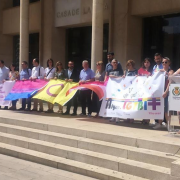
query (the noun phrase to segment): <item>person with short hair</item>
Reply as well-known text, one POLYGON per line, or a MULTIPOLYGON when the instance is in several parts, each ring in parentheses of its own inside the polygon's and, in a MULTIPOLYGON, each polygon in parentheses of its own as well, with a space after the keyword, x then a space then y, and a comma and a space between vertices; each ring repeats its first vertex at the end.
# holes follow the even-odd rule
MULTIPOLYGON (((65 78, 65 73, 63 65, 59 60, 56 64, 56 68, 55 75, 54 79, 57 80, 57 79, 64 80, 65 78)), ((62 114, 63 112, 63 108, 60 104, 59 107, 58 113, 62 114)))
POLYGON ((114 59, 111 61, 112 69, 109 69, 106 73, 105 82, 107 78, 108 77, 115 78, 119 77, 123 75, 123 73, 122 69, 119 69, 118 65, 118 61, 115 59, 114 59))
MULTIPOLYGON (((92 110, 92 106, 91 97, 92 91, 88 89, 83 89, 80 91, 81 103, 82 109, 82 113, 79 115, 86 115, 86 102, 87 100, 88 108, 88 117, 91 117, 92 110)), ((79 83, 81 84, 85 84, 85 83, 94 81, 95 80, 95 76, 94 71, 89 68, 89 62, 86 60, 85 59, 82 63, 82 66, 83 68, 80 73, 79 79, 80 79, 79 83)))
MULTIPOLYGON (((68 69, 65 70, 65 81, 68 82, 79 82, 79 73, 80 75, 79 71, 77 71, 74 67, 74 63, 73 61, 69 61, 68 64, 68 69)), ((68 100, 66 112, 62 114, 65 115, 69 115, 70 110, 72 103, 74 107, 73 111, 74 112, 70 115, 75 116, 77 115, 78 99, 78 93, 77 91, 73 98, 69 101, 68 100)))
MULTIPOLYGON (((108 63, 106 65, 105 72, 107 72, 111 70, 112 69, 113 69, 112 63, 111 63, 114 58, 114 52, 109 52, 107 55, 108 63)), ((120 72, 120 74, 123 74, 123 70, 121 65, 120 62, 117 61, 118 68, 120 72)))
MULTIPOLYGON (((31 69, 28 68, 28 62, 26 61, 22 61, 21 65, 22 67, 22 69, 20 73, 20 80, 23 81, 29 80, 29 77, 30 79, 32 73, 31 69)), ((23 98, 22 101, 22 107, 19 109, 17 109, 21 111, 23 110, 30 111, 31 109, 31 97, 29 98, 23 98), (26 105, 27 103, 27 107, 26 109, 26 105)))
MULTIPOLYGON (((39 65, 39 60, 40 59, 36 58, 34 59, 33 60, 33 64, 34 68, 32 69, 32 73, 30 78, 28 79, 33 80, 40 79, 44 79, 44 75, 45 73, 44 68, 39 65)), ((34 106, 32 110, 33 111, 37 111, 38 103, 39 101, 39 106, 40 106, 39 108, 39 112, 43 112, 43 102, 40 100, 34 99, 34 106)))
MULTIPOLYGON (((2 60, 0 60, 0 82, 1 84, 5 82, 5 80, 9 80, 9 68, 6 67, 4 61, 2 60)), ((5 105, 4 110, 7 110, 8 108, 8 106, 6 106, 5 105)), ((1 110, 1 105, 0 108, 1 110)))
MULTIPOLYGON (((52 60, 51 58, 47 60, 47 68, 45 70, 44 79, 48 81, 52 79, 54 79, 55 74, 55 70, 56 70, 54 67, 54 63, 53 58, 52 60)), ((53 104, 49 102, 48 103, 48 110, 45 112, 49 113, 53 113, 53 104)))
POLYGON ((161 71, 159 70, 163 69, 162 59, 163 59, 162 55, 160 53, 156 53, 154 56, 154 60, 156 64, 157 65, 154 65, 152 74, 154 74, 156 72, 161 71))

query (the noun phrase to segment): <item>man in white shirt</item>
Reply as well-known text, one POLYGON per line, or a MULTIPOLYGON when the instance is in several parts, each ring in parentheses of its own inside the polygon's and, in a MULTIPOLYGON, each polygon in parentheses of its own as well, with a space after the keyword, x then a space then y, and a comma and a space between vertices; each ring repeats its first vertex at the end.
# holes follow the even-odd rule
MULTIPOLYGON (((4 65, 4 61, 2 60, 0 60, 0 83, 4 83, 5 80, 9 80, 9 68, 8 68, 4 65)), ((7 110, 8 108, 6 105, 4 109, 7 110)), ((1 105, 0 108, 1 110, 1 105)))
MULTIPOLYGON (((44 79, 45 72, 44 68, 39 65, 39 59, 35 58, 34 60, 33 58, 33 64, 34 68, 32 70, 32 74, 30 78, 28 79, 33 80, 40 79, 44 79)), ((40 105, 39 112, 41 112, 43 111, 43 104, 41 100, 34 99, 34 106, 32 110, 33 111, 37 111, 38 101, 39 103, 39 107, 40 105)))

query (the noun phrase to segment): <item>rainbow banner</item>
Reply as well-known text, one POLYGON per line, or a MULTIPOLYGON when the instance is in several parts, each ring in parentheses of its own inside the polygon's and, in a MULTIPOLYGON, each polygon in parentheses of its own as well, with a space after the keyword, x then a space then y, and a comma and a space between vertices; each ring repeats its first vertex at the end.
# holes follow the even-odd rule
POLYGON ((46 86, 48 83, 49 82, 45 80, 41 80, 37 79, 38 80, 30 81, 32 80, 21 81, 17 81, 14 85, 12 89, 8 95, 6 96, 5 100, 9 100, 10 101, 19 99, 24 98, 28 98, 30 97, 46 86))
POLYGON ((72 88, 67 91, 67 95, 69 95, 72 91, 76 90, 80 90, 89 89, 95 92, 99 98, 99 100, 102 100, 105 94, 105 89, 106 87, 104 82, 94 81, 95 82, 90 82, 83 84, 78 85, 80 86, 76 86, 72 88))
POLYGON ((54 103, 57 103, 61 105, 62 106, 63 106, 69 101, 73 98, 76 93, 78 89, 75 89, 72 88, 77 87, 78 87, 78 83, 74 82, 68 82, 62 90, 61 92, 60 90, 60 92, 54 100, 53 104, 54 103), (70 93, 69 90, 72 89, 74 90, 71 91, 70 93), (67 93, 68 92, 68 95, 67 93))
POLYGON ((164 91, 165 77, 164 72, 157 72, 152 76, 148 77, 144 76, 120 78, 109 78, 106 88, 106 92, 101 106, 100 115, 104 117, 115 117, 122 118, 145 119, 164 119, 164 99, 162 96, 164 91))
POLYGON ((65 86, 67 82, 63 80, 50 80, 46 87, 44 88, 40 91, 34 96, 33 97, 33 98, 43 100, 49 102, 53 104, 54 100, 58 95, 64 87, 65 86))

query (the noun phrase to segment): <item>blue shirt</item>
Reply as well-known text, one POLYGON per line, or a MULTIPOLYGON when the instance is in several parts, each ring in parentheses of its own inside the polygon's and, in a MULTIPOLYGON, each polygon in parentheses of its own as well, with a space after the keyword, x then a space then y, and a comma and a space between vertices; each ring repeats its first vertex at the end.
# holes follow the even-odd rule
POLYGON ((163 64, 162 63, 159 65, 156 64, 153 68, 153 70, 152 74, 154 74, 154 73, 159 71, 159 70, 163 69, 163 64))
POLYGON ((94 71, 89 68, 86 70, 82 69, 80 73, 80 78, 79 76, 80 80, 86 81, 87 80, 89 80, 95 78, 95 76, 94 71))
POLYGON ((6 66, 2 66, 4 67, 0 68, 0 82, 1 84, 3 80, 8 80, 9 78, 9 68, 6 67, 6 66))
POLYGON ((22 69, 20 73, 20 80, 27 79, 28 80, 31 76, 31 72, 32 74, 31 69, 22 69))

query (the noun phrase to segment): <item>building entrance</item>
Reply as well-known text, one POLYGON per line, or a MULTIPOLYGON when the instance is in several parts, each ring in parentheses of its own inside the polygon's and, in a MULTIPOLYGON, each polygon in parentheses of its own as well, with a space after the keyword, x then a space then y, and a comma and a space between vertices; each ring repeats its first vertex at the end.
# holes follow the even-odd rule
MULTIPOLYGON (((75 65, 79 70, 82 69, 82 61, 84 60, 88 60, 91 65, 91 48, 92 30, 92 26, 87 26, 89 27, 84 27, 67 29, 67 48, 66 61, 66 65, 69 60, 71 60, 75 62, 75 65)), ((103 61, 106 62, 106 56, 108 49, 108 42, 109 26, 110 25, 106 24, 104 26, 104 30, 103 49, 103 61)), ((102 59, 97 59, 97 61, 101 60, 102 59)))
POLYGON ((162 55, 170 58, 172 62, 172 69, 175 70, 180 67, 180 14, 176 14, 174 15, 161 16, 146 18, 144 20, 144 45, 143 58, 148 57, 154 58, 153 57, 156 52, 162 53, 162 55))

